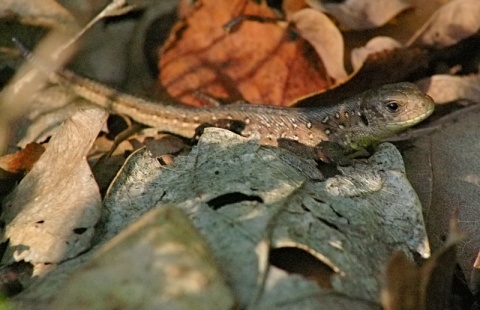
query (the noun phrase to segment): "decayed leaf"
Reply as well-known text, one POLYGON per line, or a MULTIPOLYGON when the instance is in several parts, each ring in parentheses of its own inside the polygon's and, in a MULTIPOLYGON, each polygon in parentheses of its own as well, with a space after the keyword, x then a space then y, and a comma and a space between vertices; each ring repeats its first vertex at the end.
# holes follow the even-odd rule
POLYGON ((298 275, 284 272, 268 263, 270 246, 279 250, 292 247, 307 251, 321 264, 328 266, 334 273, 330 284, 334 290, 347 296, 372 302, 377 301, 379 285, 377 277, 391 251, 401 248, 428 257, 429 251, 417 198, 402 174, 401 156, 391 145, 384 145, 379 153, 370 159, 368 164, 358 164, 353 168, 342 168, 342 175, 320 182, 318 176, 310 176, 316 165, 299 159, 281 149, 263 148, 228 131, 208 128, 197 146, 188 157, 177 157, 175 163, 166 169, 161 167, 157 160, 143 151, 134 153, 109 190, 105 202, 109 217, 104 218, 106 236, 113 236, 126 225, 154 206, 160 207, 172 203, 183 209, 209 242, 215 257, 228 278, 240 303, 255 308, 290 307, 307 301, 312 309, 325 304, 324 292, 317 284, 298 275))
POLYGON ((20 19, 21 23, 38 26, 61 29, 67 29, 71 30, 76 28, 78 24, 70 13, 55 0, 41 0, 35 1, 35 5, 32 5, 32 2, 28 0, 2 0, 0 3, 0 16, 14 16, 20 19))
POLYGON ((311 9, 303 9, 296 12, 291 16, 291 20, 295 25, 301 36, 309 42, 315 49, 318 54, 324 62, 325 67, 329 76, 335 79, 337 83, 343 81, 347 76, 344 66, 344 48, 342 35, 338 29, 326 15, 318 11, 311 9))
POLYGON ((104 246, 80 269, 71 275, 66 285, 59 291, 55 300, 49 309, 109 309, 117 307, 124 309, 232 309, 234 305, 233 297, 214 261, 208 246, 183 212, 177 208, 168 206, 153 210, 144 216, 104 246))
POLYGON ((456 219, 451 219, 450 231, 448 239, 445 245, 439 250, 419 268, 401 252, 395 253, 390 260, 385 275, 386 276, 385 283, 381 296, 383 307, 387 310, 426 310, 447 309, 456 261, 456 248, 463 237, 456 224, 456 219))
POLYGON ((20 183, 3 207, 2 220, 7 224, 3 240, 9 240, 8 246, 2 260, 3 265, 22 260, 29 262, 40 268, 44 264, 54 264, 75 256, 89 248, 95 225, 99 219, 101 202, 97 186, 86 161, 85 157, 106 118, 106 113, 98 108, 79 112, 60 129, 50 141, 47 149, 32 169, 20 183))
POLYGON ((480 14, 480 2, 477 0, 455 0, 449 2, 436 11, 431 17, 412 37, 409 41, 408 45, 417 43, 429 46, 442 47, 450 46, 478 32, 480 28, 480 21, 478 17, 480 14))
POLYGON ((351 29, 358 30, 376 28, 386 23, 399 13, 410 7, 410 0, 379 0, 375 1, 365 0, 346 0, 339 4, 333 3, 324 3, 320 4, 318 0, 306 0, 312 7, 316 7, 327 12, 332 15, 342 24, 351 29))
POLYGON ((303 40, 278 24, 247 21, 240 22, 232 33, 226 33, 223 26, 234 18, 246 14, 269 18, 276 17, 266 5, 259 5, 252 1, 225 1, 203 0, 184 22, 179 24, 172 33, 169 42, 164 48, 160 61, 160 73, 161 83, 172 96, 183 102, 195 105, 203 105, 197 93, 207 94, 214 97, 227 99, 231 101, 242 99, 256 103, 266 103, 276 105, 284 105, 297 98, 325 88, 329 82, 319 59, 310 46, 303 40))
POLYGON ((418 81, 417 84, 423 91, 433 98, 436 104, 442 104, 464 99, 479 103, 480 93, 480 76, 478 75, 463 76, 443 75, 435 75, 418 81))

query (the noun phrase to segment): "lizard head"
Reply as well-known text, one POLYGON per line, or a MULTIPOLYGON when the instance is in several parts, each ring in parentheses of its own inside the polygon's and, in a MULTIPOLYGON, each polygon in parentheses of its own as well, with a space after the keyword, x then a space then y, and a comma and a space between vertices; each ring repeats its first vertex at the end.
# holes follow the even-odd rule
POLYGON ((374 142, 415 125, 425 119, 432 114, 435 104, 431 97, 425 94, 415 84, 403 82, 405 83, 390 84, 382 86, 378 88, 367 91, 360 95, 361 99, 360 104, 355 112, 357 114, 359 125, 355 127, 357 131, 352 137, 351 143, 354 148, 362 148, 374 142))

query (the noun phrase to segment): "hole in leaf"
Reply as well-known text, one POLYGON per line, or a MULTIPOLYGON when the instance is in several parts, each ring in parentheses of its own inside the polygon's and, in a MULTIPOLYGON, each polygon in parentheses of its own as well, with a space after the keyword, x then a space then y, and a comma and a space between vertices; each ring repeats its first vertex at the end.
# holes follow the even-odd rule
POLYGON ((74 230, 72 231, 76 234, 79 234, 80 235, 84 233, 87 229, 88 228, 81 227, 79 228, 72 229, 74 230))
POLYGON ((246 195, 242 193, 238 192, 232 192, 234 193, 230 193, 222 195, 212 199, 206 203, 212 208, 212 209, 217 210, 227 205, 236 203, 244 201, 256 201, 260 203, 263 203, 263 199, 261 197, 254 195, 246 195))
POLYGON ((9 265, 2 266, 0 269, 0 293, 5 296, 10 297, 14 296, 21 292, 23 289, 22 279, 27 279, 31 277, 33 273, 33 265, 24 261, 19 261, 21 262, 16 262, 9 265))
POLYGON ((270 250, 269 263, 276 267, 284 270, 290 273, 294 273, 302 275, 308 279, 316 282, 323 288, 327 289, 332 288, 330 278, 336 273, 332 268, 321 261, 311 254, 304 250, 294 247, 283 247, 270 250))

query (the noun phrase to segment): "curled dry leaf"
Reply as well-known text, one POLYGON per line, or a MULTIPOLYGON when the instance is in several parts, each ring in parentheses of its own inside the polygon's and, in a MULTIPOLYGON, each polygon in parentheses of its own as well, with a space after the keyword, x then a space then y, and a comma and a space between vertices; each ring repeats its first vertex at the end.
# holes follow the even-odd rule
POLYGON ((62 30, 68 29, 69 31, 79 26, 71 14, 55 0, 43 0, 35 1, 35 5, 32 5, 32 2, 28 0, 2 0, 0 3, 0 16, 7 16, 12 15, 19 19, 22 24, 47 27, 48 28, 54 28, 62 30))
POLYGON ((204 104, 198 93, 233 101, 243 99, 254 103, 280 105, 286 105, 295 99, 326 88, 330 83, 319 59, 312 48, 305 41, 277 23, 267 23, 245 20, 239 22, 231 33, 226 33, 223 26, 233 19, 242 15, 253 15, 262 18, 275 18, 275 14, 265 5, 260 5, 252 1, 226 1, 202 0, 185 20, 177 25, 162 53, 159 66, 161 83, 171 96, 185 103, 199 106, 204 104))
POLYGON ((282 1, 282 9, 286 16, 287 20, 290 20, 291 15, 298 11, 307 7, 309 7, 308 6, 305 0, 286 0, 282 1))
MULTIPOLYGON (((0 93, 0 100, 2 103, 0 106, 0 152, 5 148, 5 144, 9 134, 16 130, 21 134, 28 129, 20 127, 27 125, 23 124, 14 124, 15 121, 32 109, 32 101, 36 97, 38 92, 44 87, 47 82, 47 76, 37 70, 32 70, 32 65, 26 62, 17 72, 15 76, 4 89, 0 93)), ((63 50, 59 48, 64 45, 68 37, 68 33, 57 31, 51 31, 38 45, 35 52, 41 59, 45 59, 46 66, 53 70, 60 67, 71 55, 73 49, 63 50)), ((21 144, 25 146, 28 142, 37 141, 32 139, 21 144)), ((51 130, 51 128, 45 127, 41 129, 51 130)))
POLYGON ((2 260, 3 265, 23 260, 39 266, 46 264, 58 263, 75 256, 89 248, 95 225, 99 219, 101 202, 97 186, 85 158, 93 142, 101 128, 107 116, 105 111, 97 109, 92 109, 79 112, 68 121, 62 127, 51 139, 47 149, 32 169, 19 184, 3 207, 2 219, 6 224, 4 240, 9 240, 8 246, 2 260))
POLYGON ((384 309, 389 310, 407 310, 448 309, 448 305, 454 272, 456 264, 456 248, 463 238, 463 234, 459 230, 456 223, 456 219, 451 219, 449 236, 444 246, 437 251, 419 268, 401 252, 395 253, 390 259, 385 274, 385 283, 382 289, 381 298, 384 309))
POLYGON ((476 0, 454 0, 445 4, 433 14, 430 18, 412 37, 406 45, 411 45, 417 43, 422 45, 440 47, 444 47, 453 45, 466 38, 478 32, 480 28, 480 1, 476 0))
POLYGON ((389 37, 378 36, 372 39, 363 47, 353 49, 351 53, 351 62, 353 67, 355 71, 359 70, 369 55, 377 53, 396 49, 401 48, 401 44, 397 41, 389 37))
POLYGON ((434 75, 430 77, 419 81, 417 83, 421 90, 433 98, 436 104, 442 104, 459 100, 465 99, 473 102, 480 103, 480 76, 478 75, 463 76, 443 75, 434 75))
POLYGON ((346 79, 347 75, 344 66, 344 47, 342 35, 338 29, 330 19, 324 13, 311 9, 303 9, 292 14, 291 19, 301 36, 309 42, 314 48, 323 61, 328 74, 331 77, 337 81, 337 83, 346 79))
POLYGON ((343 25, 354 30, 358 30, 376 28, 385 24, 390 20, 401 12, 410 7, 410 0, 379 0, 375 1, 367 0, 346 0, 339 4, 333 3, 322 3, 321 5, 319 0, 306 0, 310 5, 328 13, 332 15, 343 25))
POLYGON ((404 80, 407 76, 419 70, 427 68, 429 59, 426 51, 419 48, 400 48, 392 50, 385 50, 369 55, 361 67, 349 76, 349 79, 342 84, 336 85, 327 91, 323 91, 306 98, 301 98, 297 103, 298 106, 313 106, 318 105, 320 101, 323 104, 335 104, 342 100, 355 95, 367 89, 385 84, 393 83, 404 80))

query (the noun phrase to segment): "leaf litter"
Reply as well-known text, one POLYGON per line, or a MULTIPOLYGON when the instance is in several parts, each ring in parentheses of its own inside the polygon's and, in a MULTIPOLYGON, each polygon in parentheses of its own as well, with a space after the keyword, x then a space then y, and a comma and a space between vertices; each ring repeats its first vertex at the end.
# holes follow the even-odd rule
MULTIPOLYGON (((365 36, 361 36, 366 46, 367 51, 362 53, 361 57, 353 56, 347 57, 345 64, 337 60, 343 57, 337 57, 344 53, 343 48, 338 47, 337 43, 331 45, 332 49, 330 50, 318 44, 321 48, 316 48, 318 55, 315 55, 314 49, 305 41, 298 45, 299 39, 295 37, 295 31, 289 32, 287 23, 282 22, 270 23, 263 23, 247 20, 240 23, 237 30, 228 35, 224 35, 227 40, 232 38, 227 36, 233 36, 237 35, 246 29, 254 29, 255 36, 250 35, 253 32, 246 32, 247 39, 244 42, 254 39, 258 32, 258 37, 276 37, 277 41, 273 40, 274 43, 283 42, 289 46, 285 50, 294 51, 285 59, 274 62, 272 66, 268 68, 267 73, 258 73, 258 80, 253 82, 253 86, 246 86, 250 78, 249 74, 241 76, 240 81, 229 82, 228 87, 224 85, 210 87, 215 91, 202 89, 200 93, 233 101, 239 99, 249 98, 244 94, 252 95, 259 100, 250 100, 259 103, 265 103, 287 105, 297 101, 307 95, 318 92, 319 90, 334 87, 334 90, 323 94, 311 101, 316 101, 323 96, 323 100, 335 102, 342 96, 348 96, 353 94, 364 88, 368 88, 379 83, 383 83, 392 82, 403 79, 411 74, 424 70, 432 59, 428 48, 433 47, 437 48, 454 45, 465 38, 478 33, 478 24, 474 19, 466 18, 469 14, 475 15, 476 9, 476 4, 470 1, 450 1, 443 7, 439 9, 441 1, 431 1, 415 1, 405 4, 405 8, 413 6, 413 9, 399 9, 397 13, 392 13, 386 14, 380 24, 387 24, 378 30, 387 33, 394 34, 391 36, 397 43, 385 46, 383 42, 379 44, 374 42, 378 42, 378 38, 365 36), (418 30, 426 18, 418 18, 418 13, 431 18, 415 35, 413 30, 418 30), (270 69, 277 66, 282 67, 283 70, 287 69, 286 73, 281 71, 280 72, 270 69), (354 63, 354 71, 348 74, 350 63, 354 63), (262 84, 256 82, 260 81, 267 81, 271 79, 271 84, 262 84), (306 70, 297 68, 297 64, 301 65, 305 64, 306 70), (319 83, 315 86, 308 86, 310 82, 319 83), (329 53, 338 59, 332 60, 328 55, 329 53), (290 75, 296 76, 299 80, 292 80, 290 75), (269 35, 262 35, 259 31, 264 31, 269 35), (343 69, 347 74, 347 78, 344 78, 343 69), (314 64, 312 69, 312 59, 316 59, 314 64), (293 93, 284 90, 291 88, 293 93), (240 90, 236 89, 237 85, 241 85, 240 90), (412 18, 413 22, 404 22, 412 18), (450 31, 454 28, 462 31, 450 31), (292 41, 296 44, 294 48, 290 47, 293 46, 292 41), (276 88, 277 84, 284 88, 276 88), (275 78, 271 78, 270 72, 275 78), (332 70, 332 64, 335 64, 332 70), (257 87, 256 83, 261 86, 257 87), (467 16, 466 14, 461 12, 467 12, 467 16), (265 90, 269 92, 261 92, 265 90), (369 44, 366 43, 371 40, 369 44)), ((430 80, 421 82, 420 85, 425 86, 426 91, 439 102, 437 103, 454 101, 459 98, 476 101, 476 75, 460 76, 451 75, 439 75, 433 76, 430 80)), ((445 232, 445 220, 436 221, 436 216, 440 213, 447 215, 450 214, 449 209, 438 211, 441 207, 445 207, 448 204, 438 200, 434 194, 439 190, 445 190, 453 185, 441 184, 431 181, 439 179, 427 177, 425 182, 430 184, 423 184, 424 188, 430 188, 430 201, 424 202, 425 210, 429 210, 426 218, 428 225, 432 225, 434 233, 429 238, 441 239, 445 232), (432 201, 440 205, 439 208, 432 208, 432 201)), ((272 292, 278 292, 273 288, 283 289, 287 292, 293 287, 302 287, 308 290, 312 288, 311 283, 305 282, 303 278, 287 272, 279 268, 270 266, 268 267, 273 278, 264 278, 262 283, 268 288, 265 295, 258 293, 254 296, 266 296, 272 292), (277 279, 288 279, 287 281, 278 283, 277 279), (284 286, 275 286, 280 283, 284 286)), ((471 276, 470 286, 473 292, 475 287, 478 287, 478 277, 475 277, 477 267, 471 265, 472 258, 476 257, 478 252, 475 247, 476 243, 471 239, 474 234, 470 234, 470 237, 467 236, 468 243, 466 243, 465 251, 461 252, 461 265, 467 277, 471 276), (467 246, 472 243, 472 247, 467 246)), ((227 22, 244 11, 250 13, 249 9, 266 12, 267 17, 271 18, 277 16, 274 12, 262 4, 255 9, 242 7, 241 1, 232 5, 233 9, 231 14, 225 19, 227 22)), ((108 236, 112 237, 126 225, 122 223, 122 210, 115 210, 110 215, 104 214, 103 221, 117 217, 119 225, 118 229, 114 229, 110 226, 115 226, 113 221, 105 226, 112 229, 101 230, 104 234, 106 240, 108 236)), ((301 29, 308 29, 312 26, 316 26, 316 19, 309 24, 302 26, 300 22, 296 23, 291 19, 298 11, 293 10, 289 16, 290 26, 294 24, 299 28, 297 35, 308 37, 308 42, 325 42, 325 38, 309 37, 305 34, 301 34, 301 29)), ((332 264, 332 260, 327 259, 318 252, 313 251, 315 257, 328 266, 326 274, 328 280, 333 269, 334 274, 333 278, 337 279, 339 270, 340 270, 336 264, 332 264)), ((180 41, 182 32, 186 29, 185 33, 188 33, 188 28, 181 28, 184 26, 178 26, 177 30, 173 32, 170 42, 170 47, 183 44, 188 46, 188 42, 180 41)), ((306 249, 312 252, 312 248, 306 246, 294 238, 288 242, 278 245, 278 250, 287 249, 291 247, 306 249)), ((338 296, 329 296, 330 300, 334 300, 338 306, 342 301, 351 300, 352 296, 362 296, 365 300, 365 296, 371 296, 363 292, 359 294, 354 293, 351 295, 338 299, 338 296)), ((195 78, 188 80, 187 85, 193 81, 198 86, 211 86, 211 81, 222 80, 217 76, 212 77, 207 75, 210 80, 198 82, 195 78)), ((439 166, 435 162, 435 158, 439 156, 431 153, 425 153, 430 156, 427 169, 433 167, 433 174, 437 173, 439 166)), ((204 103, 199 101, 193 90, 189 95, 187 90, 185 98, 189 97, 190 99, 185 100, 178 96, 174 96, 180 101, 187 101, 191 99, 196 106, 204 103)), ((252 52, 246 56, 241 56, 249 60, 258 57, 270 60, 268 52, 264 54, 252 52)), ((332 286, 336 289, 347 290, 349 294, 355 290, 341 281, 332 286)), ((269 252, 265 250, 269 243, 265 243, 259 242, 255 249, 256 253, 264 254, 269 252)), ((186 20, 192 21, 192 15, 199 14, 197 9, 193 8, 189 8, 184 12, 190 12, 185 15, 186 20)), ((224 24, 218 23, 215 29, 211 28, 212 32, 198 38, 204 41, 208 40, 208 35, 214 34, 224 24)), ((128 199, 142 197, 147 195, 140 185, 134 195, 128 199)), ((318 287, 315 287, 312 299, 305 297, 304 302, 315 304, 319 295, 315 293, 318 287)), ((464 229, 470 232, 474 231, 474 224, 470 225, 468 220, 461 221, 464 225, 464 229)), ((441 167, 451 165, 451 160, 455 160, 459 152, 449 155, 450 160, 445 162, 441 167)), ((155 194, 151 199, 150 206, 163 199, 160 195, 155 194)), ((241 293, 247 290, 240 285, 240 290, 237 286, 234 290, 236 296, 243 296, 241 293)), ((231 61, 228 57, 221 58, 220 64, 228 67, 231 61)), ((271 301, 269 298, 263 299, 260 297, 254 302, 265 305, 271 301)), ((453 202, 460 205, 460 213, 462 218, 462 204, 457 196, 453 195, 453 202)), ((431 141, 418 142, 422 145, 423 149, 428 148, 432 145, 431 141)), ((263 267, 268 266, 266 263, 268 255, 260 256, 263 267)), ((198 24, 188 24, 189 28, 199 27, 202 23, 202 19, 198 19, 198 24)), ((346 56, 351 48, 351 42, 346 40, 346 56)), ((473 150, 464 152, 467 157, 464 162, 469 162, 468 155, 476 152, 473 150)), ((130 173, 130 170, 124 168, 120 172, 117 178, 126 173, 130 173)), ((31 131, 34 137, 35 132, 43 132, 40 126, 31 131)), ((469 137, 470 125, 462 131, 469 137)), ((224 67, 220 66, 218 70, 213 70, 213 72, 228 72, 228 70, 222 71, 224 67)), ((361 302, 353 297, 353 304, 359 306, 361 302)), ((377 19, 373 16, 366 18, 367 23, 377 19)), ((467 181, 474 185, 473 176, 469 176, 467 181)), ((456 193, 460 193, 469 186, 458 188, 456 193)), ((439 248, 439 245, 435 241, 432 246, 434 250, 439 248)), ((180 89, 183 87, 177 79, 173 79, 180 89)), ((330 217, 322 223, 331 225, 330 217)), ((298 9, 305 9, 306 5, 302 4, 297 6, 298 9)), ((144 173, 148 180, 152 180, 148 176, 152 177, 151 173, 144 173)), ((343 33, 344 38, 350 38, 349 32, 343 33)), ((293 236, 297 236, 302 231, 293 231, 293 236)), ((32 139, 25 139, 23 145, 27 144, 32 139)), ((209 56, 208 60, 216 60, 215 56, 209 56)), ((187 76, 192 72, 188 71, 181 71, 187 76)), ((52 134, 46 133, 40 141, 52 134)), ((162 53, 166 53, 170 50, 165 47, 162 53)), ((385 38, 385 42, 395 42, 390 39, 385 38)), ((364 11, 358 10, 359 14, 363 14, 369 10, 364 11)), ((366 285, 364 289, 369 290, 372 286, 366 285)), ((76 108, 71 108, 71 114, 72 116, 76 108)), ((223 4, 218 4, 216 9, 220 9, 223 4)), ((241 48, 236 48, 240 50, 247 44, 241 44, 241 48)), ((278 223, 280 217, 275 219, 274 223, 278 223)), ((137 212, 141 212, 142 207, 138 207, 137 212)), ((440 141, 446 140, 440 135, 440 141)), ((60 264, 60 270, 63 266, 69 264, 60 264)), ((334 227, 339 224, 335 222, 335 225, 326 227, 334 227)), ((204 1, 205 6, 209 5, 207 1, 204 1)), ((34 291, 26 292, 26 296, 34 291)), ((325 302, 325 295, 321 294, 321 295, 325 302)), ((345 5, 351 3, 354 1, 348 1, 345 5)), ((376 30, 369 33, 379 33, 376 30)), ((367 308, 372 306, 367 302, 367 308)), ((291 304, 287 301, 284 306, 291 304)), ((341 17, 337 17, 338 21, 341 21, 341 17)), ((333 241, 332 245, 339 245, 333 241)), ((205 189, 200 192, 209 192, 205 189)), ((220 50, 216 52, 221 56, 220 50)), ((258 274, 263 274, 261 269, 258 274)), ((465 214, 471 211, 465 210, 465 214)), ((82 255, 78 258, 82 261, 82 255)), ((335 42, 340 42, 344 40, 342 39, 335 42)), ((179 79, 184 76, 180 74, 179 79)), ((286 236, 292 237, 288 233, 286 236)), ((341 26, 342 30, 346 28, 341 26)), ((244 61, 238 64, 244 64, 244 61)), ((184 94, 183 90, 179 92, 184 94)), ((110 192, 114 190, 111 187, 110 192)), ((196 64, 191 67, 195 68, 196 64)), ((255 197, 255 195, 251 196, 246 197, 255 197)), ((252 282, 253 277, 249 280, 252 282)), ((348 27, 347 23, 343 23, 348 27)), ((211 46, 206 48, 211 49, 211 46)), ((276 296, 275 293, 271 296, 276 296)), ((159 63, 161 67, 161 60, 159 63)), ((182 70, 186 68, 180 68, 182 70)))

